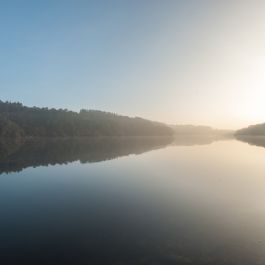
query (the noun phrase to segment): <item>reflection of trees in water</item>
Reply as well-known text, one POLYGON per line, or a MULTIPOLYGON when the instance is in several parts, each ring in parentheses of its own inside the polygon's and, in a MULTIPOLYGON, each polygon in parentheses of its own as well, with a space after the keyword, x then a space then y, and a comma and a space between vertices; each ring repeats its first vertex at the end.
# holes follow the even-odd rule
POLYGON ((28 140, 20 140, 15 142, 10 140, 4 139, 0 140, 0 173, 18 171, 28 167, 45 166, 57 164, 63 164, 79 160, 82 163, 90 163, 113 159, 118 157, 125 156, 132 154, 140 154, 152 150, 165 147, 170 144, 180 146, 204 145, 209 144, 215 141, 223 139, 209 136, 183 136, 179 135, 175 138, 169 137, 112 137, 78 138, 67 138, 63 139, 45 138, 39 138, 28 140))
POLYGON ((25 168, 33 166, 44 166, 58 164, 63 164, 79 160, 81 163, 90 163, 113 159, 118 157, 125 156, 132 154, 140 154, 152 150, 164 147, 172 142, 173 138, 167 137, 117 137, 109 138, 92 138, 58 139, 37 139, 18 142, 7 141, 2 140, 0 143, 0 173, 16 171, 20 171, 25 168))
POLYGON ((265 136, 245 136, 237 135, 236 138, 237 140, 248 143, 248 144, 262 147, 265 147, 265 136))

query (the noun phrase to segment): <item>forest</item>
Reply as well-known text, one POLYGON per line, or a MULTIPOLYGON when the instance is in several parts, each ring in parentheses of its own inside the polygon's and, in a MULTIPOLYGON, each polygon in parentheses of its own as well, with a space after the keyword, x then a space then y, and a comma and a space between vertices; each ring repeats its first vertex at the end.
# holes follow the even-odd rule
POLYGON ((17 139, 27 137, 68 137, 113 136, 172 136, 174 131, 165 124, 144 119, 137 117, 132 118, 127 116, 123 116, 107 112, 95 110, 89 110, 83 109, 78 112, 70 111, 66 109, 54 109, 34 107, 27 107, 20 103, 4 102, 0 100, 0 137, 17 139))
POLYGON ((241 129, 237 131, 236 131, 235 135, 238 136, 246 135, 246 136, 250 135, 248 136, 265 136, 265 123, 262 124, 252 125, 246 128, 241 129))

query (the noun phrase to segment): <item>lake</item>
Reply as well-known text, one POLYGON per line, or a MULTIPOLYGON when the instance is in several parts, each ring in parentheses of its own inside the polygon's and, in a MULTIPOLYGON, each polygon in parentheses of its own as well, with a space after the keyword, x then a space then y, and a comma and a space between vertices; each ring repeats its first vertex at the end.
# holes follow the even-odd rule
POLYGON ((0 264, 11 265, 29 265, 33 264, 58 265, 184 265, 248 265, 265 264, 265 142, 264 138, 252 139, 216 139, 212 137, 189 137, 167 138, 103 138, 71 140, 42 140, 19 143, 0 142, 0 264))

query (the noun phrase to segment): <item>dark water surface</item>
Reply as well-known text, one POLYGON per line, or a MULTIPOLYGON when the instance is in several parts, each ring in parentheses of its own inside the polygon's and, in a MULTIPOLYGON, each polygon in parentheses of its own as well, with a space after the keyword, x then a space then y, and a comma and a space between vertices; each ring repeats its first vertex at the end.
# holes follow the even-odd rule
POLYGON ((40 140, 17 144, 2 141, 0 145, 0 264, 9 265, 91 265, 169 265, 173 264, 212 265, 265 265, 265 141, 252 139, 215 141, 211 138, 193 137, 184 137, 176 139, 160 138, 104 138, 89 140, 40 140))

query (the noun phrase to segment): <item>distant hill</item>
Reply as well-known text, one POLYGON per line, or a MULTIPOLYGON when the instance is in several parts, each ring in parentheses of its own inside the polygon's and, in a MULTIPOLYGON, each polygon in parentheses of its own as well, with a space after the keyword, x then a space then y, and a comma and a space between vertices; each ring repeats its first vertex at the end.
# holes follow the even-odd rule
POLYGON ((232 135, 234 131, 230 130, 225 130, 215 129, 208 126, 203 126, 185 125, 173 125, 169 126, 173 129, 175 135, 232 135))
POLYGON ((236 131, 235 135, 238 136, 244 135, 249 136, 265 136, 265 123, 262 124, 252 125, 246 128, 241 129, 237 131, 236 131))
POLYGON ((19 103, 13 103, 0 101, 0 137, 9 138, 38 137, 72 137, 105 136, 173 136, 173 130, 163 123, 155 122, 137 117, 133 118, 112 113, 94 110, 82 110, 79 112, 75 112, 64 109, 53 109, 33 107, 27 107, 19 103))

